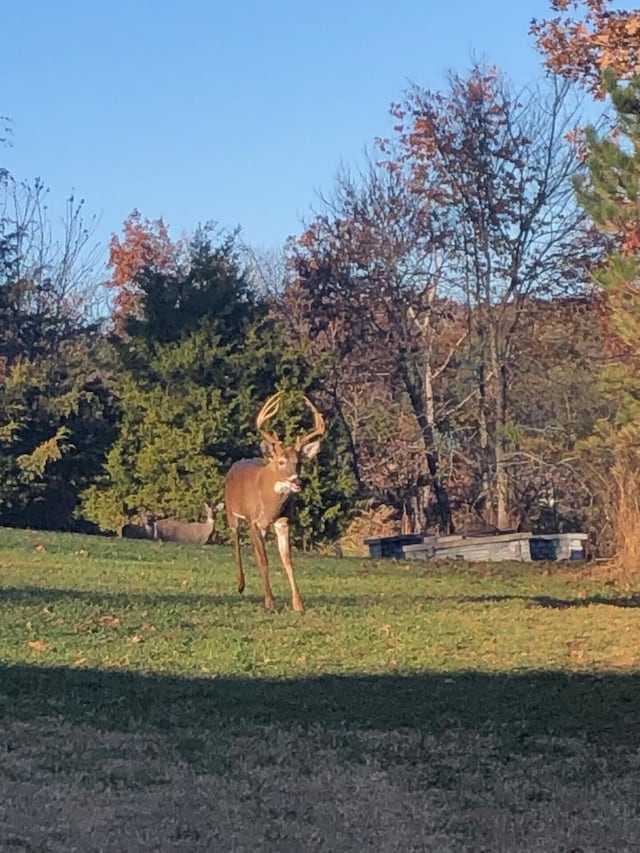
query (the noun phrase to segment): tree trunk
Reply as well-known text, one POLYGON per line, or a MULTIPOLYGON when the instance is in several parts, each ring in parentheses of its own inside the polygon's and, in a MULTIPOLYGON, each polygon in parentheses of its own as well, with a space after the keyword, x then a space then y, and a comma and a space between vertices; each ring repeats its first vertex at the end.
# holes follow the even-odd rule
POLYGON ((496 525, 500 531, 509 529, 512 525, 508 507, 508 470, 506 464, 506 456, 505 439, 507 402, 506 398, 507 390, 507 377, 506 370, 502 364, 500 368, 500 379, 497 390, 495 431, 494 440, 496 525))
POLYGON ((439 528, 444 535, 454 534, 455 530, 452 518, 448 494, 439 474, 439 458, 435 446, 435 411, 433 385, 430 359, 428 359, 424 374, 425 424, 422 428, 426 449, 426 459, 430 477, 432 490, 438 510, 439 528))
POLYGON ((352 472, 356 481, 359 493, 363 491, 363 485, 360 470, 360 464, 359 455, 356 442, 354 439, 353 431, 346 418, 342 409, 341 402, 337 388, 334 384, 332 390, 333 406, 344 428, 350 455, 352 472))
POLYGON ((435 444, 435 425, 429 414, 433 417, 433 394, 431 388, 431 374, 429 365, 426 366, 422 387, 413 382, 404 358, 399 367, 417 421, 422 435, 431 488, 437 509, 438 525, 439 532, 445 535, 455 533, 447 491, 439 476, 439 459, 435 444), (430 401, 431 410, 428 409, 427 401, 430 401))

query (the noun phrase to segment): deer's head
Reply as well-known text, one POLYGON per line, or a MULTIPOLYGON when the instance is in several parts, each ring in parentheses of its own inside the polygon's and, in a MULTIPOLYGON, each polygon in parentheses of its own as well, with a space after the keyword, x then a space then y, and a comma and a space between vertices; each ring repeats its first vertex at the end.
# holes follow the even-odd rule
POLYGON ((322 416, 313 404, 305 397, 305 401, 314 415, 314 426, 311 431, 298 437, 292 446, 285 446, 275 432, 268 432, 263 429, 264 423, 278 412, 282 392, 278 392, 267 400, 257 416, 256 425, 263 438, 261 450, 275 479, 274 489, 277 493, 286 494, 300 491, 302 484, 300 477, 300 467, 304 458, 312 458, 317 455, 320 447, 320 437, 325 433, 325 425, 322 416))

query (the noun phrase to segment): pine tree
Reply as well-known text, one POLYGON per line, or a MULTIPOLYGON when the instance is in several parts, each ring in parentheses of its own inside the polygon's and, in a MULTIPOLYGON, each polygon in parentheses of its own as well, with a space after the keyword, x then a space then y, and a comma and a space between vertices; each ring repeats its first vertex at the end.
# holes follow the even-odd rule
POLYGON ((90 247, 91 225, 84 220, 83 203, 70 198, 62 218, 62 239, 54 240, 47 202, 47 189, 40 180, 20 184, 0 170, 0 524, 53 529, 76 529, 83 526, 74 515, 81 493, 100 470, 105 450, 114 440, 115 410, 101 367, 103 346, 97 325, 89 319, 95 306, 92 286, 95 257, 90 247))
MULTIPOLYGON (((214 245, 210 234, 200 231, 191 243, 188 263, 180 270, 161 272, 154 268, 141 269, 136 282, 141 294, 139 310, 125 320, 125 335, 115 342, 120 366, 115 382, 121 413, 118 438, 108 454, 103 478, 84 493, 84 515, 104 529, 118 530, 129 517, 147 509, 158 516, 173 515, 194 519, 203 501, 216 502, 222 498, 224 474, 236 459, 258 455, 260 440, 254 421, 264 399, 278 389, 287 392, 279 427, 285 440, 296 432, 306 409, 301 396, 314 393, 319 373, 299 350, 289 345, 247 284, 230 238, 214 245)), ((294 529, 300 542, 307 543, 336 535, 350 505, 353 488, 335 453, 331 427, 321 455, 303 473, 309 484, 295 514, 294 529)))
POLYGON ((20 358, 5 368, 0 392, 0 520, 4 525, 50 529, 84 529, 85 525, 75 516, 80 494, 100 472, 105 452, 115 439, 115 403, 95 363, 102 361, 101 344, 88 335, 60 344, 55 355, 36 359, 20 358))
POLYGON ((627 84, 621 84, 607 73, 605 81, 616 115, 614 132, 607 136, 599 135, 591 126, 586 133, 588 181, 576 181, 578 197, 599 228, 611 237, 611 250, 604 265, 595 275, 607 296, 609 341, 608 345, 613 364, 604 373, 605 390, 616 402, 617 415, 613 425, 599 424, 598 435, 606 452, 613 454, 612 476, 616 487, 615 528, 619 561, 627 569, 640 569, 640 404, 640 76, 633 77, 627 84))

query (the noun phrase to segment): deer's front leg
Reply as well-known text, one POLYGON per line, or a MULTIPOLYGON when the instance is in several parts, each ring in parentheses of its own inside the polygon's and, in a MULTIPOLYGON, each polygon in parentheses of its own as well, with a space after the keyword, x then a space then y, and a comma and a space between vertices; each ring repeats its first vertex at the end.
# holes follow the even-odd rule
POLYGON ((265 607, 270 610, 274 608, 275 604, 268 574, 268 562, 263 535, 256 525, 252 524, 250 528, 251 532, 251 538, 257 563, 263 580, 264 590, 264 599, 265 607))
POLYGON ((304 612, 304 606, 296 582, 290 554, 290 545, 289 522, 285 516, 275 520, 274 527, 276 533, 278 549, 282 563, 287 574, 291 588, 292 598, 292 607, 295 612, 304 612))

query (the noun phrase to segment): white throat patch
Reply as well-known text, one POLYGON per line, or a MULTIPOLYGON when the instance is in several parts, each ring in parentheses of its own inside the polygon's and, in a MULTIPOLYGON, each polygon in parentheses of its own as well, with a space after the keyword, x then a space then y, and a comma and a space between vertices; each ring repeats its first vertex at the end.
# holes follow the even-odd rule
POLYGON ((300 491, 300 487, 296 484, 292 482, 287 480, 288 481, 279 481, 275 483, 274 487, 274 491, 279 494, 287 494, 296 492, 300 491))

